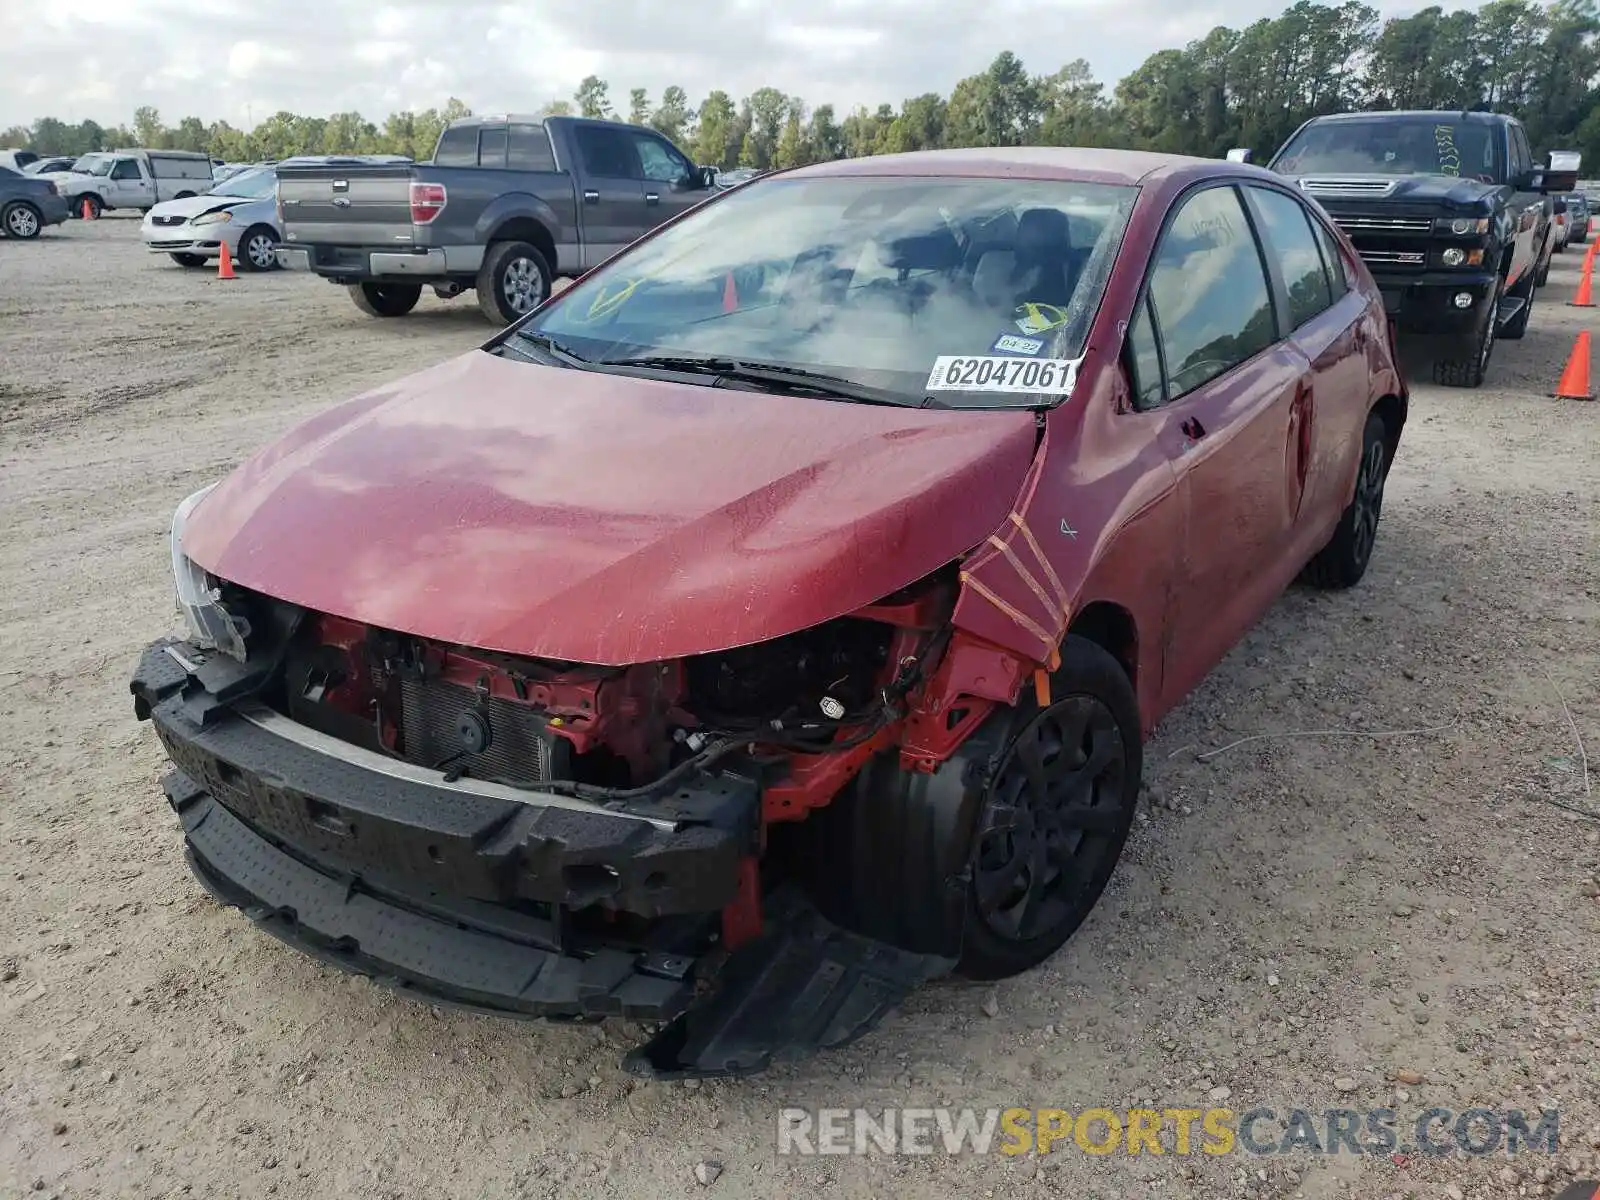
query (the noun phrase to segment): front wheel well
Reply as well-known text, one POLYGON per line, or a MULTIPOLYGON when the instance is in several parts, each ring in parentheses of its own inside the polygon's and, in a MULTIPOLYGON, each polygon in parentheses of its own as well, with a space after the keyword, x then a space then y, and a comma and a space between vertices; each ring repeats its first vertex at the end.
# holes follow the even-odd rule
POLYGON ((533 246, 542 254, 553 277, 557 269, 555 245, 553 235, 540 221, 529 217, 514 217, 495 228, 487 240, 488 244, 506 241, 523 241, 533 246))
POLYGON ((1130 612, 1120 605, 1109 601, 1097 601, 1087 605, 1074 616, 1068 631, 1069 635, 1076 635, 1094 643, 1109 653, 1123 669, 1132 685, 1138 686, 1138 647, 1137 626, 1130 612))

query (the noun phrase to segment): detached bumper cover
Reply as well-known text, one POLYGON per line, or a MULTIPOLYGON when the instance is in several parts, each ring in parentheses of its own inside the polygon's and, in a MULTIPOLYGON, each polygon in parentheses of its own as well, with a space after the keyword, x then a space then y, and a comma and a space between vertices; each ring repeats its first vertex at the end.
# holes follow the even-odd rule
POLYGON ((792 891, 767 897, 764 934, 729 956, 707 934, 736 890, 749 836, 737 814, 760 806, 757 785, 698 798, 714 823, 673 825, 629 815, 541 806, 538 792, 514 802, 379 773, 312 750, 242 715, 191 671, 203 656, 185 643, 164 641, 147 648, 131 683, 137 715, 150 718, 176 767, 162 785, 183 826, 188 863, 204 887, 223 904, 238 908, 265 931, 311 956, 425 1001, 505 1016, 562 1019, 617 1017, 667 1023, 623 1064, 636 1074, 667 1078, 743 1074, 859 1038, 920 983, 950 971, 954 960, 909 952, 839 929, 792 891), (608 944, 570 934, 569 913, 594 903, 663 917, 661 937, 608 944))

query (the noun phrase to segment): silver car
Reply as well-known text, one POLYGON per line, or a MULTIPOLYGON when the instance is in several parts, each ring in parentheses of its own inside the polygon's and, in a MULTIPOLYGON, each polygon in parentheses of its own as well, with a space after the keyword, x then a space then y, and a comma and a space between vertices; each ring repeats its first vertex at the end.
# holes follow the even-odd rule
POLYGON ((158 203, 145 215, 140 234, 151 252, 167 254, 184 267, 202 267, 219 258, 224 245, 242 270, 275 270, 274 246, 281 240, 276 211, 276 168, 266 166, 248 169, 217 183, 207 195, 158 203))

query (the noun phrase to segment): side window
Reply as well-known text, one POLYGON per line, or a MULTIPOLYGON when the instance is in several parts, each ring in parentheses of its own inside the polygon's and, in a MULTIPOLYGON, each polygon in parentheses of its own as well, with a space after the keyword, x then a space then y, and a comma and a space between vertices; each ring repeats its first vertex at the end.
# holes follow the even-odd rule
POLYGON ((511 125, 509 135, 507 165, 513 169, 533 171, 554 171, 556 166, 548 134, 542 125, 511 125))
POLYGON ((689 164, 682 156, 657 138, 636 134, 634 138, 645 180, 667 183, 675 183, 684 179, 690 172, 689 164))
POLYGON ((479 130, 478 165, 482 167, 502 168, 506 166, 507 158, 507 130, 503 127, 486 127, 479 130))
POLYGON ((1511 171, 1512 179, 1533 169, 1533 162, 1531 149, 1527 140, 1525 129, 1519 124, 1514 123, 1509 126, 1513 160, 1511 171))
POLYGON ((622 131, 604 126, 581 125, 574 128, 575 138, 586 172, 593 177, 633 179, 639 178, 639 163, 630 137, 622 131))
POLYGON ((110 178, 117 180, 137 180, 142 177, 137 161, 132 159, 122 159, 117 161, 113 167, 110 178))
POLYGON ((1261 220, 1262 235, 1271 258, 1277 261, 1288 297, 1290 328, 1296 329, 1331 306, 1333 299, 1321 251, 1312 229, 1311 218, 1299 201, 1281 192, 1253 186, 1248 190, 1261 220))
POLYGON ((1348 280, 1345 273, 1344 262, 1337 240, 1330 230, 1319 220, 1312 218, 1311 222, 1313 230, 1321 247, 1334 303, 1341 299, 1349 290, 1348 280))
POLYGON ((463 167, 476 165, 478 158, 478 127, 469 125, 447 129, 443 134, 436 149, 434 160, 435 165, 449 167, 463 167))
POLYGON ((1273 345, 1276 339, 1275 320, 1263 259, 1238 195, 1232 186, 1206 188, 1185 201, 1161 240, 1150 275, 1149 292, 1164 354, 1171 398, 1182 396, 1273 345))
POLYGON ((1150 314, 1150 299, 1148 294, 1140 303, 1128 330, 1127 339, 1129 367, 1134 409, 1144 411, 1160 407, 1165 398, 1159 350, 1150 314))

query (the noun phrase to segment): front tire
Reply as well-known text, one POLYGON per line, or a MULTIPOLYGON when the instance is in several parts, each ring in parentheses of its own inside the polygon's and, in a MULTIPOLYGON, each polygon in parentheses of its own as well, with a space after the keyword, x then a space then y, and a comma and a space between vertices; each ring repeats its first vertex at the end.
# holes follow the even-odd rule
POLYGON ((0 215, 0 225, 8 237, 20 240, 33 240, 39 236, 43 226, 42 217, 38 210, 24 200, 8 204, 0 215))
POLYGON ((234 257, 243 269, 255 272, 274 270, 278 265, 275 253, 275 247, 278 240, 276 232, 269 226, 259 225, 248 228, 240 238, 234 257))
POLYGON ((72 198, 71 207, 71 212, 74 217, 83 218, 85 202, 89 207, 89 214, 88 219, 97 219, 103 214, 105 207, 100 197, 91 193, 72 198))
POLYGON ((1370 413, 1365 423, 1355 491, 1327 545, 1309 562, 1302 573, 1302 579, 1312 586, 1326 590, 1345 590, 1362 580, 1370 562, 1382 509, 1385 482, 1391 464, 1384 422, 1376 413, 1370 413))
POLYGON ((509 325, 527 315, 550 295, 552 275, 550 266, 541 252, 529 243, 514 241, 491 243, 486 253, 475 282, 480 309, 487 318, 501 325, 509 325))
POLYGON ((1051 678, 1052 704, 1034 713, 1007 746, 991 779, 975 833, 964 945, 957 971, 971 979, 1002 979, 1032 968, 1053 955, 1083 923, 1110 880, 1134 819, 1142 774, 1142 748, 1137 700, 1127 673, 1105 649, 1084 638, 1069 635, 1063 647, 1061 668, 1051 678))
POLYGON ((1450 387, 1477 388, 1484 382, 1497 334, 1500 295, 1497 290, 1485 315, 1481 328, 1475 336, 1461 345, 1458 356, 1435 360, 1432 370, 1435 383, 1450 387))
POLYGON ((422 285, 398 284, 381 284, 373 282, 364 282, 348 286, 348 290, 356 306, 369 316, 387 318, 404 316, 413 310, 420 299, 422 285))
POLYGON ((171 253, 170 257, 174 262, 183 267, 190 269, 204 267, 207 263, 205 256, 191 253, 171 253))

